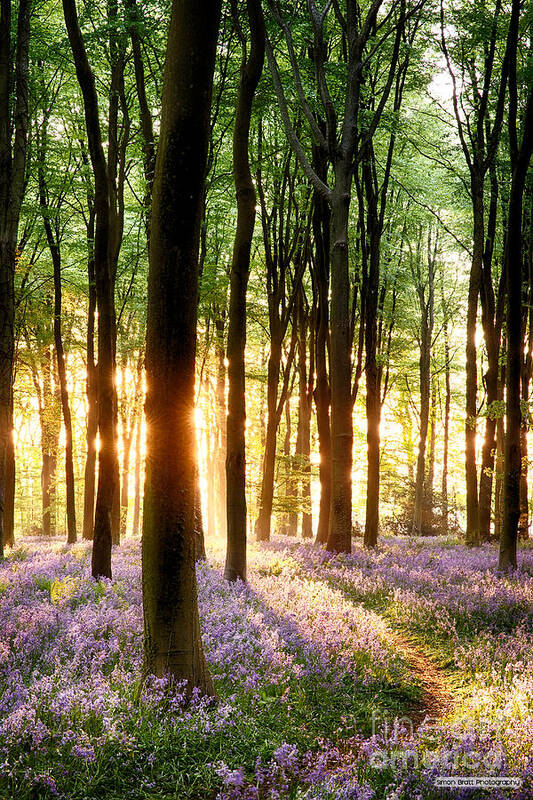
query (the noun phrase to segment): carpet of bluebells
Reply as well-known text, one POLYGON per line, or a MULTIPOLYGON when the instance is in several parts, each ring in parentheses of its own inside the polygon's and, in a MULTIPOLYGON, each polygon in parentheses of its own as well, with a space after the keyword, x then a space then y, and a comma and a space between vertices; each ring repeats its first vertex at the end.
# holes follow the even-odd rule
POLYGON ((207 562, 198 564, 198 582, 204 646, 219 697, 217 702, 196 696, 188 703, 184 687, 153 678, 141 683, 142 620, 139 541, 128 540, 113 552, 114 581, 94 582, 89 576, 90 553, 86 544, 69 546, 40 539, 24 539, 0 567, 0 798, 92 800, 99 798, 210 798, 220 800, 406 800, 410 798, 533 798, 533 548, 522 551, 520 571, 505 577, 495 572, 496 553, 489 545, 473 551, 444 540, 408 540, 397 537, 384 539, 376 553, 367 553, 356 543, 352 556, 337 556, 284 539, 250 550, 250 583, 228 585, 221 577, 223 550, 213 546, 207 562), (457 702, 446 718, 409 724, 410 712, 419 721, 423 694, 404 655, 395 648, 391 628, 413 639, 431 655, 454 690, 457 702), (454 775, 519 776, 522 788, 460 791, 435 788, 436 777, 454 775))

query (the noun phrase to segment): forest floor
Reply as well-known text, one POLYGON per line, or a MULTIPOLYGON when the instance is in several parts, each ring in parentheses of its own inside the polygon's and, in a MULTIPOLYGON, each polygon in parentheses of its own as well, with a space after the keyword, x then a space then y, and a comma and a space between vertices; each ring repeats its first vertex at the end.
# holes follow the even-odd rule
POLYGON ((336 556, 284 537, 263 546, 250 545, 248 585, 222 580, 223 544, 210 543, 207 563, 198 563, 198 593, 204 646, 220 699, 216 703, 197 696, 188 704, 183 687, 152 679, 139 691, 142 657, 142 616, 139 541, 129 539, 113 551, 113 580, 96 583, 89 578, 90 551, 86 542, 71 546, 37 537, 21 540, 0 567, 0 798, 86 800, 287 800, 441 800, 458 797, 526 800, 533 797, 533 548, 522 550, 520 569, 512 575, 497 574, 495 549, 487 546, 472 551, 450 540, 386 537, 375 552, 367 552, 355 541, 352 555, 336 556), (515 780, 517 786, 461 790, 436 787, 438 777, 455 775, 515 780))

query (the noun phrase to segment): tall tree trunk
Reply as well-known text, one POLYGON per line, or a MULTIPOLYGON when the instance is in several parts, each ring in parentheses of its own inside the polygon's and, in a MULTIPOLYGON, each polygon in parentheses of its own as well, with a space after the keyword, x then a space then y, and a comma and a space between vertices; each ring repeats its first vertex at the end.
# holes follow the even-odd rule
POLYGON ((437 396, 437 384, 436 379, 433 379, 431 393, 430 422, 429 421, 430 438, 428 452, 428 468, 426 476, 426 483, 424 491, 426 499, 426 510, 431 511, 432 507, 434 490, 435 462, 436 432, 437 396))
POLYGON ((311 485, 311 466, 310 462, 311 434, 311 408, 312 396, 310 388, 314 366, 312 355, 312 348, 310 348, 309 378, 307 366, 308 315, 304 306, 304 290, 302 286, 299 291, 298 316, 299 338, 298 342, 299 352, 298 364, 299 386, 298 437, 296 451, 298 459, 297 467, 299 472, 301 506, 302 504, 302 538, 307 539, 312 538, 311 485))
POLYGON ((60 398, 65 434, 65 478, 67 529, 67 543, 75 543, 77 539, 75 497, 72 423, 67 381, 66 361, 63 342, 61 317, 62 313, 62 265, 60 243, 60 229, 59 210, 53 212, 49 205, 45 168, 47 144, 48 111, 45 116, 39 135, 40 144, 38 173, 39 191, 39 198, 44 228, 53 266, 54 302, 54 316, 53 327, 59 385, 60 398))
MULTIPOLYGON (((503 570, 517 567, 517 538, 520 513, 520 478, 522 470, 520 443, 521 422, 520 383, 523 348, 522 323, 522 227, 523 197, 526 179, 533 150, 533 90, 530 89, 524 116, 522 142, 518 147, 516 124, 516 103, 514 103, 514 120, 510 125, 512 175, 508 214, 505 260, 507 295, 507 311, 506 322, 507 344, 506 379, 506 430, 504 460, 504 477, 503 524, 500 541, 499 568, 503 570)), ((518 39, 518 18, 520 6, 519 0, 513 0, 513 9, 510 27, 510 39, 515 32, 514 53, 509 81, 510 94, 517 95, 516 82, 516 43, 518 39)))
POLYGON ((15 541, 14 529, 15 515, 15 497, 16 475, 15 446, 13 422, 13 413, 11 409, 10 435, 7 443, 6 462, 6 474, 4 515, 3 524, 3 543, 7 546, 14 547, 15 541))
POLYGON ((490 167, 491 199, 487 223, 487 232, 483 260, 481 291, 482 320, 488 365, 484 380, 486 392, 486 409, 485 432, 482 450, 482 460, 479 484, 479 519, 480 541, 485 542, 490 540, 490 531, 495 450, 496 446, 496 428, 498 389, 498 380, 501 330, 503 322, 505 279, 504 273, 500 279, 497 305, 495 300, 492 277, 492 265, 497 217, 498 195, 498 180, 495 164, 490 167))
MULTIPOLYGON (((504 417, 499 415, 496 422, 496 457, 495 474, 494 507, 494 537, 499 541, 501 536, 503 516, 502 507, 505 435, 505 424, 504 417)), ((505 381, 505 375, 506 367, 504 363, 499 366, 498 389, 497 399, 503 406, 505 381)), ((504 330, 501 343, 502 352, 506 352, 506 336, 504 330)))
POLYGON ((118 488, 117 484, 118 464, 116 445, 115 360, 116 323, 115 315, 112 266, 110 262, 110 204, 107 166, 103 149, 97 96, 94 77, 88 59, 77 15, 75 0, 63 0, 63 11, 79 84, 82 92, 90 157, 94 176, 95 237, 94 252, 95 277, 98 314, 98 425, 100 441, 98 483, 94 524, 92 558, 92 573, 95 578, 104 577, 111 578, 111 558, 113 501, 118 488))
POLYGON ((87 406, 86 439, 87 448, 84 478, 84 504, 82 537, 86 540, 93 540, 96 473, 97 454, 96 441, 98 430, 98 391, 97 387, 98 373, 95 357, 94 339, 95 335, 96 287, 94 269, 94 206, 90 206, 87 232, 88 258, 88 302, 86 347, 87 369, 86 386, 87 406))
POLYGON ((363 167, 368 203, 367 224, 370 236, 368 282, 365 303, 365 341, 366 363, 365 368, 366 392, 367 440, 368 455, 366 513, 364 541, 365 547, 376 547, 378 538, 379 520, 380 445, 381 396, 377 355, 377 332, 378 298, 380 274, 380 233, 378 225, 377 196, 371 187, 370 162, 365 160, 363 167))
POLYGON ((41 451, 42 457, 41 480, 42 510, 42 531, 44 536, 56 536, 56 479, 57 455, 59 443, 60 421, 56 419, 56 407, 52 373, 53 363, 51 348, 48 344, 41 347, 40 363, 31 362, 31 367, 35 389, 38 397, 40 426, 41 430, 41 451))
POLYGON ((332 194, 330 228, 331 302, 330 332, 331 430, 331 502, 327 550, 339 552, 350 552, 352 528, 352 453, 353 439, 350 354, 351 350, 349 299, 350 294, 348 260, 348 227, 351 181, 351 169, 343 158, 335 167, 335 187, 332 194))
POLYGON ((141 462, 142 450, 141 446, 142 428, 142 424, 143 410, 141 404, 137 411, 135 438, 135 456, 134 479, 134 502, 132 528, 132 536, 136 537, 139 533, 140 513, 141 476, 141 462))
POLYGON ((0 0, 0 31, 0 559, 3 558, 4 532, 4 517, 9 468, 8 453, 12 412, 15 344, 15 305, 14 282, 18 229, 21 206, 25 187, 25 174, 29 121, 28 89, 30 24, 31 0, 21 0, 18 7, 18 17, 16 23, 16 42, 12 43, 12 0, 0 0))
MULTIPOLYGON (((421 230, 416 256, 416 265, 412 265, 412 272, 418 295, 421 318, 420 335, 420 353, 419 368, 420 390, 420 425, 419 444, 415 485, 415 499, 412 531, 413 535, 421 535, 423 528, 424 515, 427 505, 427 494, 426 461, 425 457, 430 417, 431 383, 431 349, 433 336, 434 318, 434 290, 435 262, 437 250, 437 239, 432 246, 431 229, 428 236, 427 281, 427 296, 425 282, 422 277, 421 264, 421 230)), ((434 420, 433 422, 433 450, 434 448, 434 420)))
POLYGON ((227 580, 246 579, 246 532, 247 514, 245 488, 246 480, 246 460, 245 437, 246 410, 245 393, 246 297, 250 268, 250 257, 256 210, 256 193, 250 170, 249 153, 249 135, 254 95, 261 76, 264 60, 265 36, 263 15, 260 0, 246 0, 251 36, 250 52, 247 56, 245 39, 241 37, 243 53, 233 138, 233 172, 237 201, 237 225, 234 242, 230 279, 229 319, 227 345, 229 391, 228 398, 226 475, 227 498, 227 549, 224 575, 227 580))
POLYGON ((466 400, 465 445, 466 505, 466 541, 469 546, 478 546, 480 540, 479 523, 478 486, 476 456, 477 407, 477 359, 476 336, 478 301, 481 286, 484 240, 484 220, 483 179, 472 176, 473 213, 474 217, 473 246, 473 254, 470 272, 468 292, 466 330, 466 400))
POLYGON ((133 403, 130 419, 127 410, 125 369, 122 370, 122 384, 124 389, 121 400, 122 410, 121 418, 122 426, 122 449, 123 453, 122 478, 120 485, 120 503, 121 507, 120 520, 120 537, 125 536, 127 531, 129 500, 131 449, 135 432, 137 418, 142 396, 142 373, 144 362, 144 351, 142 351, 137 360, 133 403))
POLYGON ((146 399, 147 445, 142 544, 145 670, 158 676, 169 674, 177 680, 186 680, 189 693, 195 687, 208 694, 215 693, 202 650, 195 571, 196 441, 194 426, 196 337, 198 292, 198 254, 209 135, 210 105, 221 0, 173 0, 164 75, 160 138, 156 161, 150 238, 146 353, 146 399))
POLYGON ((224 316, 220 315, 215 319, 216 337, 215 341, 216 363, 215 432, 216 462, 215 487, 215 524, 218 535, 226 538, 227 534, 226 495, 226 452, 227 448, 226 411, 226 373, 224 339, 224 316))
MULTIPOLYGON (((312 225, 313 229, 314 248, 313 270, 316 296, 315 335, 316 369, 316 383, 313 394, 316 408, 320 460, 319 467, 320 493, 319 515, 316 538, 316 544, 326 544, 328 535, 331 500, 331 442, 330 419, 330 391, 328 375, 327 358, 329 330, 329 229, 330 211, 328 203, 315 190, 313 198, 312 225)), ((327 173, 327 162, 319 149, 313 148, 313 162, 318 176, 324 181, 327 173)))
POLYGON ((533 204, 530 210, 529 233, 529 245, 526 259, 524 259, 524 268, 523 283, 528 287, 524 299, 526 307, 524 311, 524 338, 527 331, 527 347, 522 362, 521 378, 522 400, 522 410, 523 408, 521 431, 521 458, 522 464, 520 486, 520 514, 518 532, 520 538, 527 539, 529 535, 529 509, 528 486, 528 441, 527 436, 530 424, 529 401, 531 380, 533 368, 533 257, 532 253, 533 241, 533 204))
POLYGON ((258 541, 269 541, 270 537, 274 489, 274 477, 276 456, 277 434, 279 424, 278 403, 278 393, 282 346, 280 334, 277 333, 271 338, 267 377, 267 419, 264 454, 259 513, 255 526, 255 534, 258 541))
POLYGON ((294 506, 297 499, 297 487, 294 478, 294 460, 291 456, 291 436, 292 430, 291 421, 290 392, 285 403, 285 435, 283 443, 284 487, 284 507, 281 517, 282 522, 279 526, 280 533, 295 537, 297 533, 298 513, 294 506))
POLYGON ((443 450, 442 479, 441 491, 442 493, 442 506, 443 532, 446 536, 448 532, 448 475, 449 441, 450 415, 451 405, 451 378, 449 337, 448 318, 448 312, 445 306, 443 284, 441 284, 441 299, 444 318, 444 346, 445 368, 445 396, 443 450))
POLYGON ((66 364, 63 345, 61 326, 61 268, 60 259, 55 256, 54 263, 54 288, 55 292, 54 315, 54 335, 57 361, 62 411, 65 434, 65 462, 67 529, 67 543, 73 543, 77 541, 75 500, 74 465, 73 460, 73 440, 71 415, 67 383, 66 364))

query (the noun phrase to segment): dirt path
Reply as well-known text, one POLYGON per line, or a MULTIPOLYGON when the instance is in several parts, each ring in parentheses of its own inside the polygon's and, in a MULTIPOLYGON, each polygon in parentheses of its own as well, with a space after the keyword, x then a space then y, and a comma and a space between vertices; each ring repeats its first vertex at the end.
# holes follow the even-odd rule
POLYGON ((422 688, 422 698, 412 712, 417 722, 421 722, 427 716, 436 719, 443 718, 453 710, 456 700, 452 689, 446 677, 432 659, 417 645, 412 642, 400 632, 389 627, 390 640, 407 661, 413 675, 417 682, 422 688))

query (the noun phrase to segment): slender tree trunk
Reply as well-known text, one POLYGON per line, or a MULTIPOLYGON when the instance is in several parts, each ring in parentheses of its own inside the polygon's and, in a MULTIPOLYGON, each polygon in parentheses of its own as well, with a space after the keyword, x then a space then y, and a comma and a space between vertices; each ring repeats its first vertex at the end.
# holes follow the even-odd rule
POLYGON ((134 480, 134 502, 132 528, 132 536, 136 537, 139 533, 140 513, 141 477, 141 456, 142 418, 143 414, 142 405, 140 405, 137 411, 135 438, 135 457, 134 480))
MULTIPOLYGON (((380 258, 380 236, 377 226, 377 206, 374 194, 372 206, 373 210, 369 209, 368 224, 370 236, 369 269, 365 308, 365 341, 366 363, 365 367, 366 389, 367 440, 368 454, 367 491, 364 541, 365 547, 376 547, 378 538, 379 520, 380 447, 381 395, 377 359, 377 322, 380 258)), ((369 202, 372 196, 368 193, 369 202)))
POLYGON ((442 299, 444 318, 444 344, 445 366, 445 393, 444 426, 443 458, 442 471, 442 506, 443 532, 446 536, 448 532, 448 470, 449 448, 449 434, 451 402, 451 395, 450 354, 448 324, 448 318, 447 311, 444 306, 444 294, 442 289, 442 299))
MULTIPOLYGON (((131 448, 135 433, 136 421, 138 417, 138 409, 141 405, 142 391, 142 373, 144 361, 144 351, 142 351, 137 362, 133 403, 130 420, 126 411, 127 403, 125 390, 121 399, 122 407, 122 449, 123 453, 122 478, 120 485, 120 503, 121 507, 120 522, 120 537, 126 536, 127 530, 129 502, 131 448)), ((126 376, 123 368, 122 375, 123 388, 125 386, 126 376)))
POLYGON ((94 268, 94 207, 90 207, 87 233, 88 255, 88 298, 86 351, 87 355, 87 370, 86 385, 87 407, 86 438, 87 448, 84 478, 84 504, 82 537, 86 540, 93 540, 97 452, 96 445, 96 440, 98 432, 98 409, 97 405, 98 393, 97 385, 98 374, 95 357, 94 339, 95 335, 96 291, 94 268))
MULTIPOLYGON (((311 470, 310 459, 311 437, 311 407, 312 397, 309 386, 307 363, 308 317, 303 303, 304 291, 302 286, 300 290, 300 301, 298 307, 299 333, 299 358, 298 362, 299 390, 298 441, 296 449, 298 458, 298 467, 300 479, 300 493, 302 508, 302 538, 307 539, 312 538, 311 485, 311 470)), ((309 373, 313 371, 314 365, 310 353, 309 373)))
POLYGON ((42 509, 42 531, 44 536, 56 536, 56 480, 57 454, 59 442, 59 429, 56 419, 56 411, 52 377, 53 362, 50 346, 46 345, 41 349, 40 366, 32 362, 33 381, 38 397, 41 434, 41 450, 42 458, 41 481, 42 509))
POLYGON ((94 76, 89 63, 77 15, 75 0, 63 0, 63 11, 79 84, 83 97, 88 144, 95 183, 94 199, 95 217, 95 234, 94 257, 96 293, 98 313, 98 427, 100 441, 98 483, 94 524, 92 559, 92 573, 94 578, 111 577, 112 516, 114 495, 118 490, 116 478, 118 471, 116 444, 115 359, 116 327, 112 267, 110 263, 110 203, 107 166, 103 149, 97 97, 94 76))
MULTIPOLYGON (((202 506, 202 496, 200 482, 200 474, 197 455, 195 483, 195 534, 196 540, 195 555, 195 559, 204 561, 206 560, 205 537, 202 506)), ((196 454, 198 454, 198 445, 196 448, 196 454)))
POLYGON ((437 384, 434 378, 432 382, 431 396, 430 419, 429 423, 430 437, 428 453, 428 468, 426 478, 425 494, 426 500, 426 510, 432 511, 434 488, 435 462, 436 432, 437 395, 437 384))
POLYGON ((6 473, 5 496, 3 535, 3 541, 6 546, 14 547, 15 541, 14 529, 15 515, 15 496, 16 474, 15 447, 13 423, 13 413, 11 409, 10 435, 7 443, 6 462, 6 473))
POLYGON ((412 535, 421 536, 423 529, 424 505, 425 465, 425 456, 428 430, 430 398, 430 360, 427 343, 427 332, 422 338, 421 353, 419 366, 420 374, 420 428, 415 487, 415 496, 412 535))
POLYGON ((195 562, 196 548, 195 524, 196 492, 196 440, 194 427, 196 338, 198 291, 198 255, 209 133, 210 105, 221 2, 201 0, 173 0, 164 75, 160 138, 156 161, 150 238, 146 356, 146 399, 147 445, 142 544, 145 670, 158 676, 168 674, 179 680, 187 680, 188 692, 195 687, 208 694, 215 693, 203 654, 197 599, 195 562))
MULTIPOLYGON (((520 515, 518 527, 519 538, 527 539, 529 535, 528 469, 528 442, 527 437, 530 421, 529 404, 530 386, 533 364, 533 262, 530 249, 527 260, 524 271, 523 281, 528 287, 525 297, 526 308, 524 310, 524 337, 527 330, 527 349, 522 361, 521 379, 522 399, 522 410, 523 408, 521 431, 521 458, 522 464, 520 486, 520 515)), ((533 235, 533 229, 530 229, 530 248, 532 243, 533 235)), ((533 206, 531 213, 533 217, 533 206)))
POLYGON ((216 420, 211 417, 206 434, 208 453, 208 462, 206 479, 207 487, 207 535, 212 541, 216 535, 216 506, 217 502, 216 487, 217 471, 216 473, 217 455, 217 439, 218 433, 216 425, 216 420))
POLYGON ((478 546, 480 541, 478 488, 476 454, 477 408, 477 359, 476 336, 478 302, 481 284, 484 242, 484 217, 483 180, 472 176, 472 190, 474 221, 473 242, 473 254, 469 280, 466 329, 466 400, 465 445, 466 505, 466 541, 469 546, 478 546))
POLYGON ((256 210, 256 193, 250 170, 249 153, 249 135, 253 101, 263 67, 265 42, 265 34, 262 8, 259 0, 247 0, 247 9, 251 34, 251 45, 248 58, 246 54, 246 42, 242 40, 243 56, 233 137, 233 171, 237 202, 237 225, 234 242, 230 280, 229 318, 227 348, 229 391, 228 398, 226 474, 227 498, 227 550, 224 574, 227 581, 246 580, 246 532, 247 514, 245 488, 246 474, 245 426, 246 418, 244 354, 246 342, 246 298, 250 267, 250 257, 256 210))
POLYGON ((66 364, 62 339, 61 322, 61 271, 59 259, 54 260, 54 280, 55 294, 54 317, 54 334, 57 359, 62 411, 65 434, 65 467, 66 489, 67 533, 67 540, 69 544, 77 541, 75 499, 74 467, 73 458, 73 446, 72 423, 67 383, 66 364))
POLYGON ((4 534, 4 516, 10 471, 8 453, 12 413, 15 341, 15 303, 14 282, 18 229, 21 205, 24 193, 29 119, 28 91, 30 23, 31 0, 21 0, 18 6, 18 17, 16 23, 16 42, 12 43, 12 0, 1 0, 0 5, 0 248, 0 559, 3 558, 4 534))
POLYGON ((295 502, 297 502, 297 487, 294 478, 294 469, 293 458, 291 458, 291 437, 292 431, 291 420, 290 393, 285 401, 285 435, 283 444, 284 486, 284 493, 285 497, 284 504, 285 507, 281 515, 281 523, 279 527, 281 533, 290 536, 296 536, 297 532, 298 514, 294 507, 295 502))
MULTIPOLYGON (((420 389, 420 432, 415 487, 415 497, 413 523, 412 535, 421 535, 423 531, 424 515, 428 505, 428 481, 426 471, 426 453, 427 439, 430 420, 431 392, 431 351, 434 323, 434 289, 435 263, 437 248, 437 239, 432 248, 431 229, 428 236, 427 291, 421 272, 421 231, 416 257, 417 261, 416 265, 412 265, 412 272, 418 295, 421 318, 420 335, 420 354, 419 367, 420 389)), ((434 449, 434 441, 435 413, 433 409, 432 442, 430 438, 430 459, 434 449)), ((431 488, 433 484, 433 476, 431 476, 431 488)))
MULTIPOLYGON (((494 537, 499 541, 501 536, 503 515, 502 510, 503 479, 504 459, 505 435, 505 424, 504 417, 499 415, 496 422, 496 454, 494 504, 494 537)), ((503 363, 499 366, 498 389, 497 399, 503 405, 505 381, 505 364, 503 363)), ((501 343, 502 352, 507 352, 505 331, 504 330, 501 343)))
MULTIPOLYGON (((524 117, 523 138, 519 149, 512 153, 513 169, 508 213, 507 236, 505 259, 507 302, 506 330, 507 334, 506 387, 506 430, 504 460, 504 477, 503 524, 500 542, 499 569, 506 570, 517 566, 517 540, 520 511, 520 480, 522 469, 520 445, 521 422, 520 383, 523 352, 522 319, 522 223, 523 197, 526 178, 533 150, 533 91, 530 91, 524 117)), ((513 15, 518 15, 519 3, 513 0, 513 15)), ((516 118, 514 135, 516 143, 516 118)), ((516 62, 514 68, 516 82, 516 62)))
POLYGON ((267 378, 267 419, 264 454, 259 513, 255 526, 255 534, 258 541, 269 541, 270 537, 274 489, 274 477, 276 456, 277 434, 279 424, 278 403, 278 392, 281 361, 281 336, 275 332, 271 339, 267 378))
MULTIPOLYGON (((312 220, 314 244, 314 273, 316 289, 316 301, 317 309, 315 319, 316 384, 313 394, 316 407, 320 462, 319 466, 320 496, 319 515, 316 539, 316 544, 326 544, 328 536, 331 501, 331 441, 330 418, 330 391, 328 375, 327 359, 329 328, 329 230, 330 210, 327 202, 315 191, 313 199, 313 216, 312 220)), ((316 147, 314 153, 314 164, 318 175, 323 181, 327 170, 327 164, 316 147)))
POLYGON ((336 165, 335 186, 332 194, 330 232, 331 298, 330 339, 331 353, 330 370, 331 392, 331 502, 327 550, 339 552, 350 552, 352 527, 352 453, 353 439, 350 354, 351 350, 349 300, 350 293, 348 261, 348 226, 351 180, 351 168, 342 160, 336 165))
POLYGON ((62 414, 65 433, 65 479, 67 526, 67 543, 75 543, 77 539, 75 497, 72 423, 67 381, 66 361, 63 342, 61 318, 62 312, 62 265, 60 245, 60 222, 56 212, 55 220, 51 215, 48 200, 48 191, 45 173, 45 163, 47 148, 47 131, 48 119, 45 112, 45 117, 40 134, 40 161, 38 169, 39 197, 44 227, 53 267, 54 301, 54 316, 53 327, 62 414))
POLYGON ((491 200, 487 224, 487 232, 483 260, 481 291, 482 320, 488 366, 484 379, 486 394, 486 409, 485 432, 482 450, 482 460, 479 484, 479 519, 480 541, 485 542, 490 540, 490 534, 494 462, 496 443, 496 402, 498 398, 498 379, 501 330, 503 319, 504 275, 501 276, 496 308, 492 277, 492 262, 496 230, 498 197, 498 180, 494 163, 490 168, 491 188, 491 200))
POLYGON ((226 469, 225 465, 227 445, 226 414, 226 373, 224 339, 224 318, 221 314, 215 319, 216 337, 215 341, 216 357, 215 440, 215 451, 216 464, 215 487, 216 496, 215 507, 216 532, 223 537, 227 537, 226 488, 226 469))

